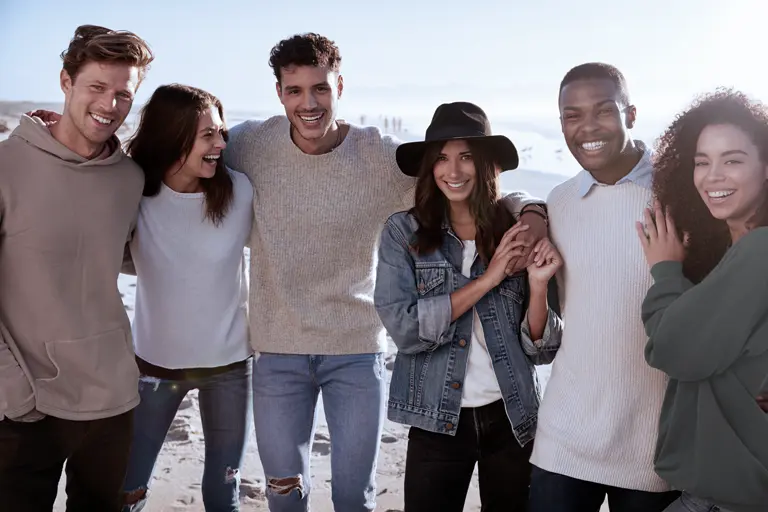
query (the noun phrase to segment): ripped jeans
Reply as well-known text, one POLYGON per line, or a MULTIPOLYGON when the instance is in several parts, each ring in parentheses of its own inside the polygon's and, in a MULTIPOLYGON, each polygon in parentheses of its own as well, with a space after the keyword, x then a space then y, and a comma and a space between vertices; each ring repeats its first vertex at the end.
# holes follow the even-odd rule
POLYGON ((262 353, 254 362, 254 419, 258 449, 266 477, 269 508, 271 512, 305 512, 309 510, 310 480, 310 453, 312 448, 318 396, 321 392, 330 437, 330 455, 332 478, 332 501, 336 512, 361 512, 374 510, 376 498, 375 474, 384 417, 387 379, 383 354, 333 355, 306 356, 262 353))
POLYGON ((129 464, 124 486, 126 504, 122 512, 136 512, 154 509, 146 503, 151 499, 150 482, 157 458, 181 403, 188 391, 199 389, 199 403, 205 443, 205 458, 202 486, 203 501, 207 512, 238 512, 239 508, 240 467, 251 426, 252 376, 252 357, 223 373, 204 376, 191 376, 180 380, 160 379, 142 374, 139 384, 141 403, 135 410, 133 440, 129 464))

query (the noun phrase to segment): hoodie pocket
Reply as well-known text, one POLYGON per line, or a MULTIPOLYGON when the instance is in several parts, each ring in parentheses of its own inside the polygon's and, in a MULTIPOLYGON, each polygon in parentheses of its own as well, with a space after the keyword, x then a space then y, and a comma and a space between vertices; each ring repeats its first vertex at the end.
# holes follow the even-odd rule
POLYGON ((118 329, 90 337, 77 340, 63 340, 46 342, 46 352, 51 362, 56 369, 56 375, 50 379, 37 379, 36 383, 38 403, 49 408, 65 412, 80 413, 103 413, 124 407, 137 397, 139 373, 134 356, 128 345, 128 339, 123 329, 118 329))

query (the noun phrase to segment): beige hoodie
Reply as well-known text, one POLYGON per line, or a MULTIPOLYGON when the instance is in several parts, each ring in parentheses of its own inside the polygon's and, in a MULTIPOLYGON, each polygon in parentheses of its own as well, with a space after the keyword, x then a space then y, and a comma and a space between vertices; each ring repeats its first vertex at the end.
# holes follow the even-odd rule
POLYGON ((0 142, 0 418, 17 418, 36 408, 41 413, 65 419, 88 420, 110 417, 126 412, 138 404, 138 370, 135 363, 129 322, 117 286, 125 244, 134 225, 143 188, 143 174, 140 168, 119 149, 103 159, 86 160, 59 143, 39 119, 24 116, 8 140, 0 142))

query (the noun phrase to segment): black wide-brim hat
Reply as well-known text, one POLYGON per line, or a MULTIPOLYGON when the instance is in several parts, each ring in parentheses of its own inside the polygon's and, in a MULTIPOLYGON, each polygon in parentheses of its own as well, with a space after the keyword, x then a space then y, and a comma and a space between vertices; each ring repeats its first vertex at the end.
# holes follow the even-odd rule
POLYGON ((516 169, 519 164, 519 158, 515 145, 505 136, 492 134, 489 120, 483 110, 476 105, 466 102, 456 102, 439 105, 426 132, 424 141, 410 142, 401 144, 396 151, 396 161, 401 171, 408 176, 418 176, 425 150, 429 143, 434 142, 469 139, 480 140, 491 150, 502 171, 516 169))

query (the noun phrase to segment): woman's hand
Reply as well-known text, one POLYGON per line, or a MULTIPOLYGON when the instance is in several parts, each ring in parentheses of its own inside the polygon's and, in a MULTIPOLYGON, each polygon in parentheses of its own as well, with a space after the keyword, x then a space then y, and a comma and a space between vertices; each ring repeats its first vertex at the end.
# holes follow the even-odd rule
POLYGON ((685 256, 685 244, 680 240, 672 218, 668 211, 664 213, 659 202, 655 200, 654 211, 647 208, 644 213, 645 223, 637 222, 636 226, 649 268, 662 261, 673 261, 682 262, 685 256))
POLYGON ((533 263, 527 267, 529 283, 531 287, 546 288, 551 279, 563 265, 563 260, 558 250, 548 238, 542 238, 534 247, 533 251, 534 255, 533 263))
POLYGON ((482 278, 487 280, 491 288, 495 287, 505 278, 513 272, 508 272, 508 266, 511 260, 522 256, 525 249, 526 241, 522 240, 514 240, 517 235, 528 230, 529 226, 521 223, 517 223, 504 234, 497 247, 482 278))

